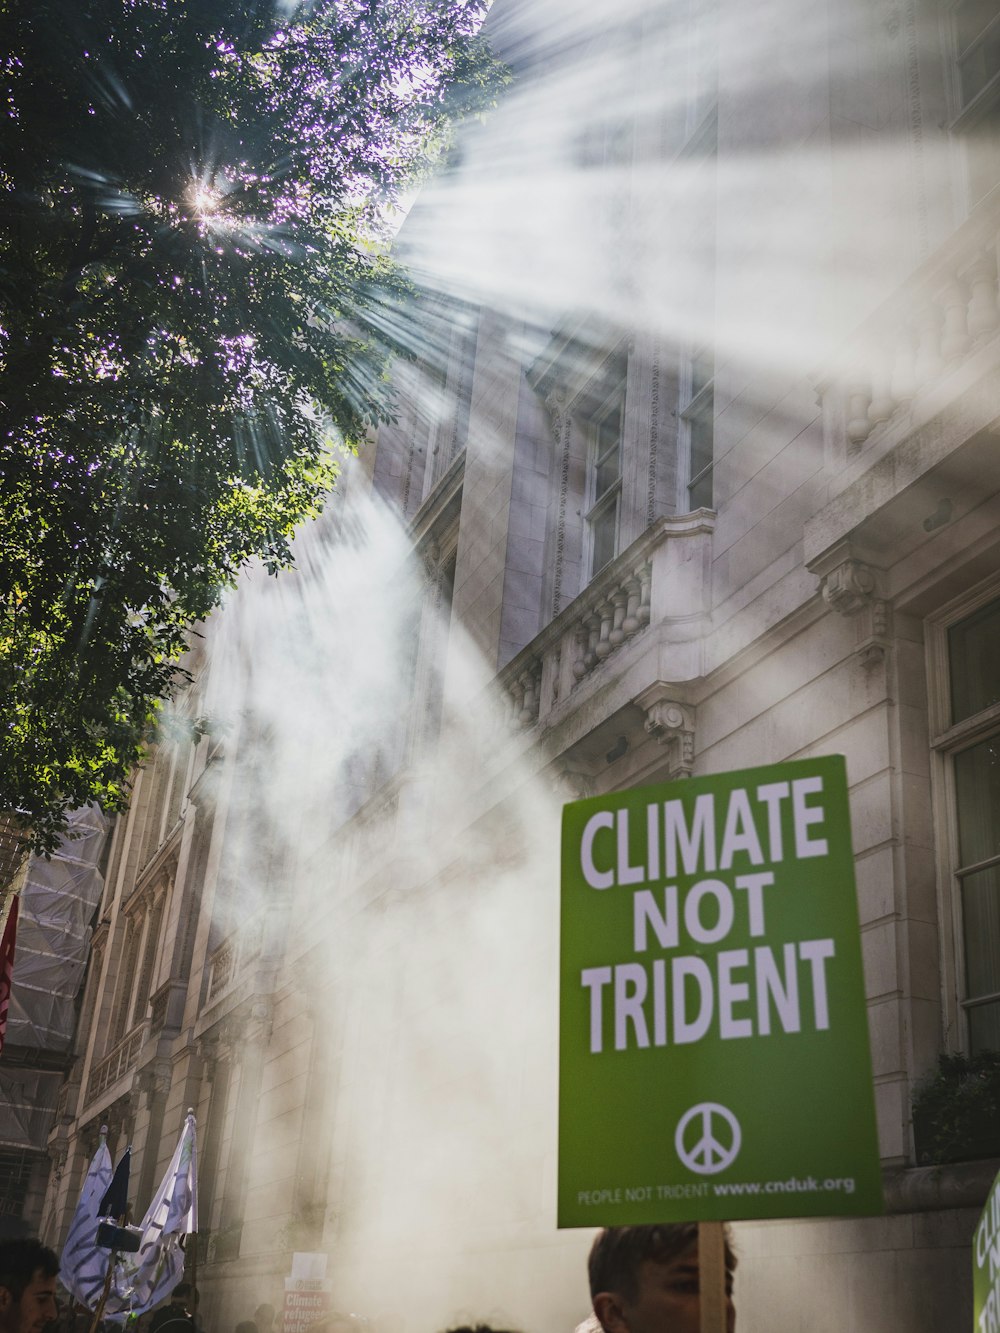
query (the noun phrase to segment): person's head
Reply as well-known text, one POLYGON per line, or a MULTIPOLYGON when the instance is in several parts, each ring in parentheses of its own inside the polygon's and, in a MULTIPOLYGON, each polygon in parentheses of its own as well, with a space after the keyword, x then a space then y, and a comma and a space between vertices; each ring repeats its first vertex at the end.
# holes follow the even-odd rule
MULTIPOLYGON (((700 1333, 700 1308, 698 1257, 698 1225, 694 1223, 607 1228, 598 1234, 591 1249, 588 1267, 593 1308, 605 1333, 700 1333)), ((725 1245, 728 1331, 734 1333, 735 1311, 732 1300, 732 1275, 737 1264, 727 1233, 725 1245)))
POLYGON ((35 1238, 20 1238, 0 1243, 0 1333, 40 1333, 44 1326, 57 1315, 56 1282, 59 1266, 56 1255, 35 1238))
POLYGON ((254 1312, 253 1322, 259 1330, 269 1330, 273 1324, 275 1319, 275 1310, 273 1305, 266 1303, 261 1303, 254 1312))
POLYGON ((182 1307, 187 1311, 196 1309, 198 1301, 198 1293, 191 1283, 185 1280, 178 1283, 173 1289, 170 1295, 170 1303, 182 1307))
POLYGON ((513 1333, 509 1330, 496 1330, 492 1326, 484 1324, 470 1325, 460 1326, 447 1330, 446 1333, 513 1333))

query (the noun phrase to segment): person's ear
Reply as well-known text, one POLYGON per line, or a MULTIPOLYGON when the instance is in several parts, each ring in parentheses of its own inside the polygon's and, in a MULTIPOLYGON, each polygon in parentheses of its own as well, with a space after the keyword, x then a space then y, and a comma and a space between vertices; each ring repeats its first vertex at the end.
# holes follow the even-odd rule
POLYGON ((600 1292, 593 1297, 593 1305, 594 1311, 605 1333, 630 1333, 629 1327, 620 1296, 613 1292, 600 1292))
POLYGON ((0 1284, 0 1313, 3 1313, 10 1309, 14 1302, 13 1294, 10 1289, 0 1284))

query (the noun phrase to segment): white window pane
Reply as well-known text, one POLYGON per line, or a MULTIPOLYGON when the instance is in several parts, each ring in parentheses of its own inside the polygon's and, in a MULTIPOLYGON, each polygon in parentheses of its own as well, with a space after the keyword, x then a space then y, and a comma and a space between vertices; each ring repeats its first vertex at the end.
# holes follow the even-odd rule
POLYGON ((955 758, 955 777, 959 838, 959 866, 972 866, 1000 854, 1000 734, 959 753, 955 758))
POLYGON ((978 1006, 968 1011, 970 1036, 969 1043, 971 1053, 976 1054, 983 1051, 1000 1051, 1000 1001, 996 1003, 978 1006))
POLYGON ((1000 701, 1000 601, 995 601, 948 630, 948 645, 951 681, 952 724, 956 723, 1000 701))
POLYGON ((613 559, 616 552, 616 544, 618 513, 618 501, 616 496, 614 503, 610 504, 591 519, 593 548, 592 563, 592 575, 596 574, 613 559))
POLYGON ((1000 868, 993 867, 965 878, 962 883, 962 898, 966 964, 967 999, 1000 993, 1000 868))

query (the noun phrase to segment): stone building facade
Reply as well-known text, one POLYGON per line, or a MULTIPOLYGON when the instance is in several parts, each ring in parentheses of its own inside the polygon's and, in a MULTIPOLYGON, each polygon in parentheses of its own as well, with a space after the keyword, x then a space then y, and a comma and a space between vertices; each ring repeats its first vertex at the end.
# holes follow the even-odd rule
POLYGON ((197 1109, 201 1138, 201 1283, 210 1328, 248 1316, 259 1299, 279 1304, 294 1251, 325 1252, 332 1308, 405 1333, 488 1317, 528 1330, 572 1326, 586 1314, 585 1234, 554 1229, 558 809, 562 800, 638 784, 826 753, 847 756, 886 1216, 875 1219, 739 1225, 739 1306, 749 1328, 945 1333, 970 1321, 969 1238, 997 1160, 922 1166, 913 1128, 912 1094, 942 1054, 1000 1049, 1000 665, 1000 330, 996 6, 965 0, 770 0, 749 12, 733 0, 632 7, 611 31, 572 8, 498 2, 489 23, 517 78, 493 119, 470 134, 408 220, 399 243, 421 277, 418 358, 398 372, 399 419, 381 430, 284 588, 245 590, 196 651, 194 684, 114 831, 72 1071, 49 1144, 55 1161, 43 1226, 50 1241, 63 1236, 100 1123, 133 1146, 139 1208, 166 1166, 188 1105, 197 1109), (191 721, 229 716, 195 744, 191 721))

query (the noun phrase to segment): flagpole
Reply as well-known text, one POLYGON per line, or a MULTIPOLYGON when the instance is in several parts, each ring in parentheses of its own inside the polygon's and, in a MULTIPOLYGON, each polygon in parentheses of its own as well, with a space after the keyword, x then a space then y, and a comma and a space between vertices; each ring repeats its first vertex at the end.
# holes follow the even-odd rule
POLYGON ((109 1263, 101 1296, 95 1310, 89 1333, 96 1333, 103 1315, 110 1289, 117 1252, 113 1248, 109 1255, 109 1263))
POLYGON ((197 1326, 195 1320, 199 1295, 197 1284, 197 1266, 198 1232, 193 1232, 191 1238, 193 1242, 191 1269, 192 1301, 190 1318, 193 1333, 197 1333, 197 1326))
MULTIPOLYGON (((99 1206, 99 1215, 105 1208, 115 1220, 115 1231, 119 1232, 127 1223, 129 1206, 127 1197, 131 1154, 131 1144, 129 1144, 119 1162, 107 1191, 99 1206)), ((109 1246, 109 1260, 101 1295, 94 1313, 90 1333, 96 1333, 106 1306, 120 1245, 115 1243, 117 1236, 113 1234, 112 1242, 109 1246)), ((98 1226, 97 1244, 101 1244, 101 1225, 98 1226)))
MULTIPOLYGON (((197 1333, 197 1327, 195 1319, 199 1297, 197 1282, 197 1264, 199 1239, 197 1229, 192 1234, 191 1239, 193 1243, 191 1262, 192 1303, 191 1316, 192 1333, 197 1333)), ((194 1107, 188 1107, 188 1116, 194 1116, 194 1107)))

